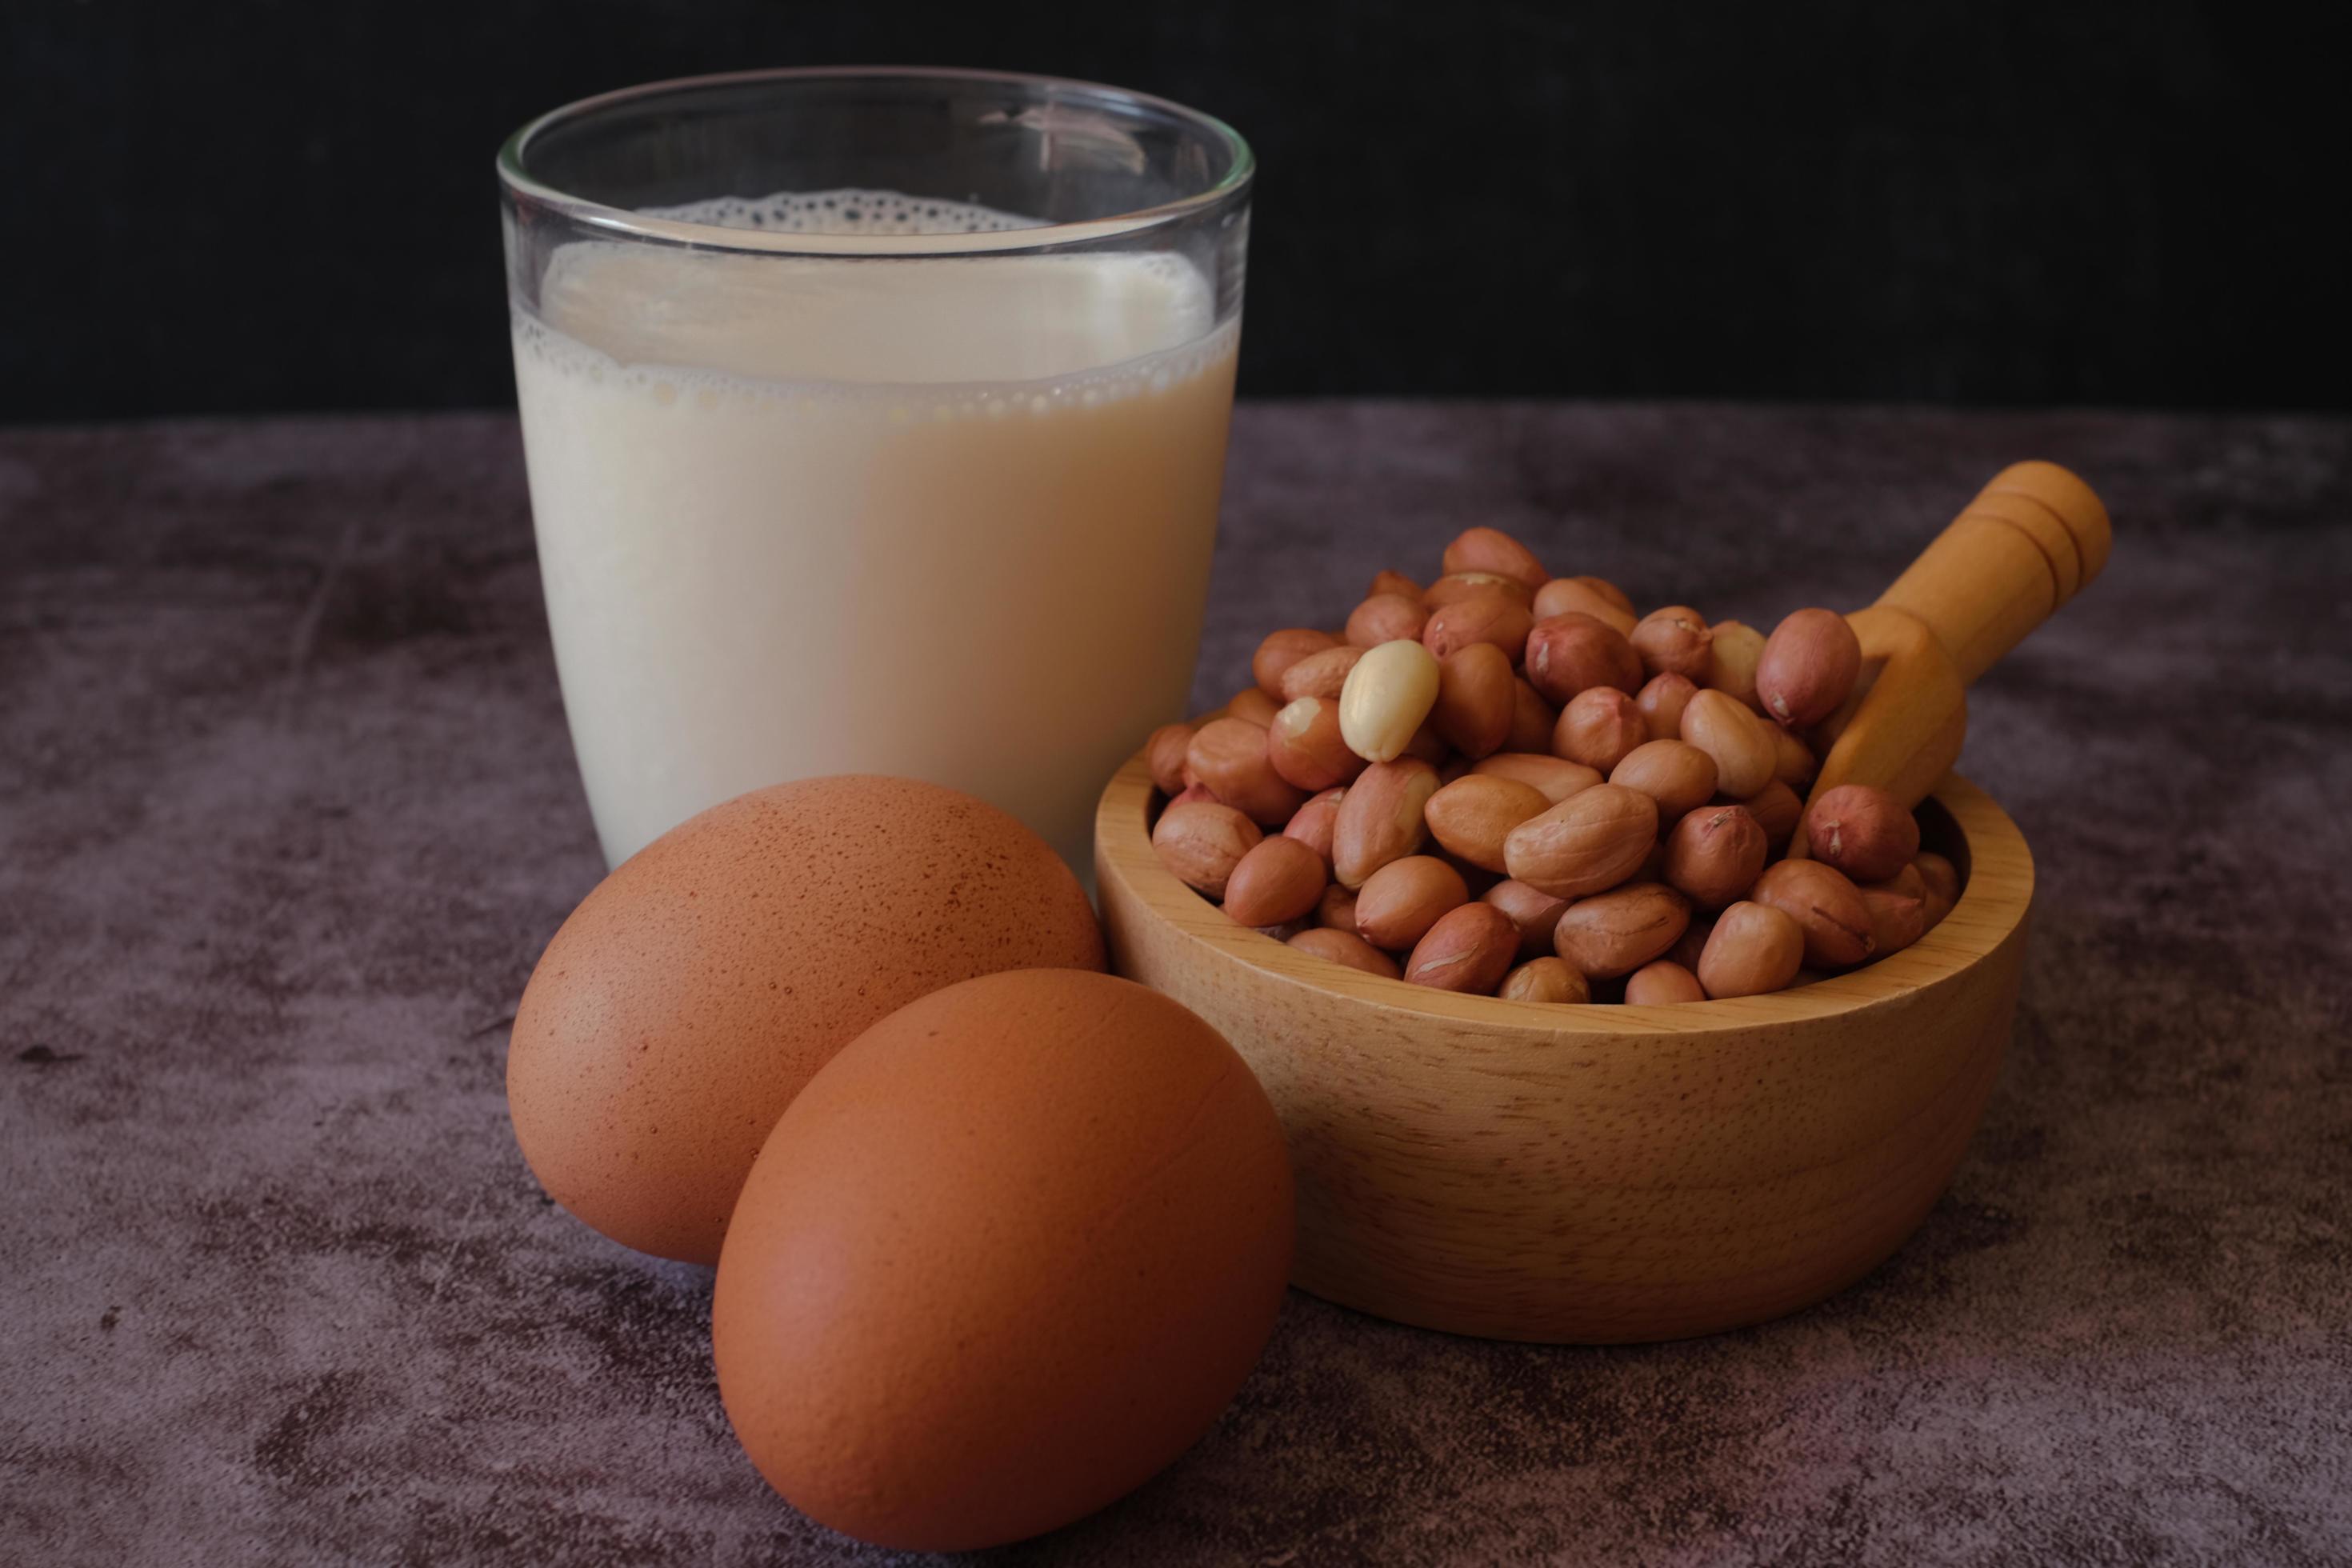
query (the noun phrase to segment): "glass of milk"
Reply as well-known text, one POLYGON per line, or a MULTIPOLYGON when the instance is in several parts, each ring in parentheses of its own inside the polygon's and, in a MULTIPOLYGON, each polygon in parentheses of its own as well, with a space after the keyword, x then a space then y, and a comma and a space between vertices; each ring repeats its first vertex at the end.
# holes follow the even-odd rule
POLYGON ((974 793, 1026 820, 1084 873, 1097 792, 1152 727, 1181 715, 1197 649, 1229 426, 1254 160, 1242 138, 1215 120, 1160 100, 1087 83, 980 72, 891 68, 762 71, 634 88, 556 110, 517 132, 499 155, 517 386, 542 578, 567 717, 602 847, 614 865, 687 816, 746 790, 799 777, 864 771, 921 777, 974 793))

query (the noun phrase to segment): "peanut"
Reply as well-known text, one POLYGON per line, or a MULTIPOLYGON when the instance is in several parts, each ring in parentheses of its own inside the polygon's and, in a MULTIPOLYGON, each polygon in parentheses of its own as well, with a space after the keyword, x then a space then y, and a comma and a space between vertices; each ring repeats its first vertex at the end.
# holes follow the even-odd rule
POLYGON ((1367 764, 1348 747, 1340 731, 1337 703, 1325 699, 1306 696, 1280 709, 1267 731, 1266 751, 1270 765, 1282 779, 1303 791, 1318 792, 1348 783, 1367 764))
POLYGON ((1410 950, 1445 913, 1470 901, 1463 876, 1446 861, 1432 856, 1411 856, 1393 861, 1371 874, 1358 891, 1355 917, 1358 932, 1377 947, 1396 951, 1410 950))
POLYGON ((1624 993, 1625 1004, 1635 1005, 1666 1005, 1706 1000, 1706 994, 1693 971, 1678 963, 1664 958, 1651 961, 1627 976, 1624 993))
POLYGON ((1663 879, 1692 900, 1698 909, 1720 909, 1740 898, 1761 873, 1767 858, 1766 835, 1754 817, 1741 806, 1731 805, 1695 810, 1679 820, 1666 837, 1663 879))
POLYGON ((1316 909, 1328 876, 1321 858, 1305 844, 1282 835, 1265 838, 1246 852, 1229 875, 1224 900, 1226 912, 1240 923, 1254 927, 1274 926, 1302 919, 1316 909))
POLYGON ((1439 659, 1475 643, 1490 643, 1503 651, 1515 663, 1522 657, 1534 619, 1527 607, 1517 601, 1498 595, 1480 595, 1449 604, 1433 612, 1422 630, 1421 640, 1439 659))
POLYGON ((1555 578, 1538 590, 1531 607, 1538 621, 1570 613, 1582 613, 1622 634, 1630 634, 1638 624, 1629 606, 1614 602, 1590 585, 1597 579, 1555 578))
POLYGON ((1438 785, 1435 769, 1417 758, 1408 758, 1370 765, 1341 797, 1334 829, 1333 863, 1337 881, 1356 889, 1378 868, 1416 851, 1425 839, 1424 807, 1438 785))
POLYGON ((1895 878, 1862 885, 1860 889, 1870 916, 1874 956, 1885 957, 1917 942, 1927 930, 1925 885, 1915 867, 1906 862, 1895 878))
POLYGON ((1360 653, 1339 692, 1339 720, 1345 742, 1360 756, 1377 763, 1395 759, 1406 751, 1435 703, 1440 683, 1438 661, 1423 644, 1399 639, 1360 653))
POLYGON ((1861 656, 1858 639, 1844 617, 1826 609, 1807 607, 1784 618, 1767 640, 1756 673, 1757 690, 1768 715, 1792 731, 1811 728, 1837 710, 1853 689, 1860 671, 1861 656))
POLYGON ((1762 721, 1731 696, 1709 689, 1695 693, 1682 717, 1682 739, 1706 752, 1717 763, 1716 790, 1737 798, 1751 796, 1773 780, 1776 751, 1762 721))
POLYGON ((1814 860, 1783 860, 1769 867, 1758 879, 1750 893, 1751 900, 1775 908, 1793 919, 1802 930, 1804 963, 1820 969, 1837 969, 1861 963, 1875 950, 1869 911, 1861 893, 1850 879, 1833 868, 1814 860))
POLYGON ((1639 657, 1622 633, 1591 616, 1571 611, 1534 624, 1528 634, 1525 658, 1527 679, 1546 700, 1563 705, 1580 692, 1595 686, 1612 686, 1630 694, 1638 690, 1644 679, 1639 657))
POLYGON ((1262 841, 1263 834, 1244 815, 1230 806, 1204 802, 1171 804, 1162 814, 1151 835, 1154 850, 1166 867, 1183 882, 1213 899, 1223 899, 1233 871, 1245 854, 1262 841))
POLYGON ((1270 695, 1280 695, 1279 681, 1283 672, 1307 656, 1328 649, 1338 641, 1328 633, 1311 628, 1295 627, 1276 630, 1263 639, 1252 660, 1252 675, 1260 689, 1270 695))
POLYGON ((1606 601, 1626 615, 1633 615, 1634 607, 1633 602, 1623 590, 1609 580, 1589 574, 1574 576, 1571 580, 1582 585, 1606 601))
POLYGON ((1687 926, 1690 910, 1683 896, 1655 882, 1636 882, 1572 902, 1563 913, 1554 933, 1557 954, 1590 978, 1603 979, 1624 975, 1657 958, 1675 943, 1687 926))
POLYGON ((1545 893, 1515 879, 1507 879, 1484 891, 1481 900, 1503 910, 1513 921, 1520 934, 1520 953, 1525 959, 1553 952, 1553 934, 1559 916, 1568 906, 1568 900, 1545 893))
POLYGON ((1187 754, 1194 729, 1190 724, 1173 723, 1157 728, 1148 739, 1145 749, 1147 762, 1155 787, 1171 798, 1186 787, 1185 773, 1187 754))
POLYGON ((1717 999, 1764 994, 1787 987, 1797 976, 1805 953, 1805 938, 1798 921, 1781 910, 1760 902, 1740 901, 1727 908, 1717 919, 1698 960, 1697 977, 1707 996, 1717 999))
POLYGON ((1465 994, 1490 994, 1511 967, 1517 950, 1517 930, 1502 911, 1482 903, 1466 903, 1446 911, 1414 944, 1402 976, 1409 983, 1465 994))
POLYGON ((1409 597, 1400 593, 1378 593, 1363 600, 1349 616, 1346 627, 1346 641, 1365 649, 1391 640, 1419 640, 1430 615, 1416 593, 1409 597))
POLYGON ((1696 678, 1704 686, 1725 692, 1760 714, 1764 710, 1756 689, 1756 673, 1766 640, 1763 633, 1738 620, 1726 620, 1714 625, 1706 670, 1696 678))
POLYGON ((1495 753, 1477 762, 1471 770, 1473 773, 1513 778, 1536 787, 1553 805, 1604 781, 1602 775, 1594 769, 1547 754, 1512 751, 1495 753))
POLYGON ((1654 801, 1662 822, 1671 824, 1705 803, 1717 792, 1717 767, 1712 756, 1682 740, 1654 740, 1633 749, 1609 774, 1610 783, 1640 791, 1654 801))
POLYGON ((1957 869, 1948 858, 1934 852, 1921 851, 1912 862, 1922 879, 1927 927, 1931 930, 1948 914, 1958 900, 1960 889, 1957 869))
POLYGON ((1286 782, 1275 769, 1268 756, 1269 731, 1241 719, 1220 718, 1202 726, 1193 735, 1187 751, 1187 767, 1192 776, 1213 791, 1220 800, 1238 809, 1263 826, 1281 826, 1304 803, 1307 792, 1286 782))
POLYGON ((1519 683, 1513 671, 1510 655, 1490 643, 1477 641, 1440 658, 1438 692, 1427 721, 1442 741, 1466 758, 1475 760, 1499 750, 1509 737, 1519 683))
POLYGON ((1649 740, 1679 740, 1682 715, 1698 687, 1687 677, 1670 672, 1653 677, 1636 695, 1635 702, 1645 721, 1649 740))
POLYGON ((1553 753, 1607 774, 1633 751, 1649 739, 1647 723, 1633 698, 1612 687, 1593 687, 1578 693, 1563 709, 1550 742, 1553 753))
POLYGON ((1806 808, 1803 819, 1811 857, 1841 871, 1857 883, 1876 882, 1897 875, 1919 851, 1919 829, 1912 815, 1892 794, 1871 785, 1848 784, 1826 790, 1806 808))
POLYGON ((1650 677, 1673 672, 1695 680, 1707 673, 1713 635, 1703 615, 1686 605, 1669 605, 1654 611, 1639 621, 1628 637, 1650 677))
POLYGON ((1658 811, 1654 799, 1639 791, 1614 784, 1598 784, 1580 792, 1513 829, 1505 839, 1505 862, 1510 877, 1554 897, 1579 899, 1612 888, 1633 875, 1647 858, 1657 836, 1658 811))
POLYGON ((1341 693, 1346 680, 1366 651, 1349 645, 1339 645, 1303 658, 1285 671, 1280 682, 1280 699, 1286 703, 1309 695, 1335 700, 1341 693))
POLYGON ((1307 929, 1289 938, 1287 945, 1318 957, 1391 980, 1401 978, 1401 972, 1394 960, 1352 933, 1333 929, 1307 929))
POLYGON ((1283 830, 1283 835, 1307 844, 1329 866, 1332 859, 1334 833, 1342 790, 1333 787, 1310 797, 1291 818, 1283 830))
POLYGON ((1504 842, 1513 827, 1550 809, 1549 800, 1531 785, 1502 776, 1472 774, 1440 788, 1427 802, 1424 813, 1429 832, 1447 852, 1483 869, 1498 872, 1505 870, 1504 842))
POLYGON ((1591 998, 1590 982, 1579 972, 1558 956, 1542 956, 1530 959, 1507 973, 1497 994, 1506 1000, 1562 1005, 1588 1004, 1591 998))
POLYGON ((1419 603, 1422 599, 1425 591, 1418 582, 1407 575, 1389 569, 1382 569, 1375 574, 1367 590, 1367 597, 1375 596, 1384 594, 1399 594, 1419 603))
POLYGON ((1511 535, 1491 527, 1471 527, 1461 533, 1444 548, 1442 563, 1445 574, 1482 573, 1511 577, 1526 584, 1531 591, 1542 587, 1550 576, 1528 547, 1511 535))

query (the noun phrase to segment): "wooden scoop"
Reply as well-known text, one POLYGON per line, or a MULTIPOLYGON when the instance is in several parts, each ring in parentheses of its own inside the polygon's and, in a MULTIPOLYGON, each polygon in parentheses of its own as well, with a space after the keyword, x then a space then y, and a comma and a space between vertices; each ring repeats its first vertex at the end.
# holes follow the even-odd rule
MULTIPOLYGON (((1913 807, 1929 794, 1958 758, 1967 729, 1966 688, 2096 576, 2109 555, 2112 527, 2105 509, 2084 480, 2053 463, 2026 460, 1999 473, 1871 607, 1849 615, 1864 659, 1855 692, 1816 734, 1833 739, 1813 787, 1812 797, 1843 783, 1880 785, 1913 807)), ((1790 853, 1806 851, 1801 829, 1790 853)))

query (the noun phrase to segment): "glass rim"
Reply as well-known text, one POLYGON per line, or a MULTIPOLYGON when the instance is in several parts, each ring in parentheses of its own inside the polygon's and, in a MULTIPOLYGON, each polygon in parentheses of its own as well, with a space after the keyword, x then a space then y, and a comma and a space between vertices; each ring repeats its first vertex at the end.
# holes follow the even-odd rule
POLYGON ((617 236, 739 252, 882 258, 990 253, 1043 248, 1126 236, 1157 228, 1232 201, 1249 188, 1255 172, 1255 157, 1247 141, 1226 121, 1166 99, 1103 83, 1031 73, 920 66, 830 66, 764 68, 677 78, 639 84, 573 100, 537 116, 509 136, 495 160, 500 182, 515 196, 554 210, 580 224, 617 236), (653 216, 578 196, 543 183, 529 173, 523 162, 532 138, 557 125, 661 93, 752 84, 860 79, 977 82, 1052 89, 1118 108, 1148 108, 1168 115, 1229 148, 1234 163, 1217 184, 1190 196, 1097 219, 996 231, 932 235, 833 235, 770 231, 653 216))

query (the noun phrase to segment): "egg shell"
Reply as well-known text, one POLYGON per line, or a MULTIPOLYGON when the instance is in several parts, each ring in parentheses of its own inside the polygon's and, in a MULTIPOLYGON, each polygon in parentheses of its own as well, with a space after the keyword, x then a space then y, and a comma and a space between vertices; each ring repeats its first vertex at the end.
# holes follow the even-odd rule
POLYGON ((1249 1068, 1215 1030, 1179 1004, 1124 979, 1061 970, 974 979, 915 1002, 866 1032, 822 1071, 778 1122, 747 1183, 719 1265, 713 1306, 713 1348, 725 1408, 753 1463, 791 1503, 830 1528, 886 1546, 927 1550, 978 1549, 1052 1530, 1112 1501, 1164 1467, 1207 1429, 1244 1382, 1272 1331, 1292 1259, 1293 1184, 1280 1124, 1249 1068))
POLYGON ((581 903, 545 950, 518 1009, 508 1062, 508 1097, 518 1142, 545 1190, 573 1215, 628 1247, 691 1263, 715 1263, 736 1195, 771 1128, 801 1088, 842 1047, 908 1001, 981 973, 1045 966, 1103 969, 1101 933, 1082 888, 1049 846, 1013 816, 962 793, 913 780, 852 774, 798 782, 747 794, 692 818, 622 864, 581 903))

